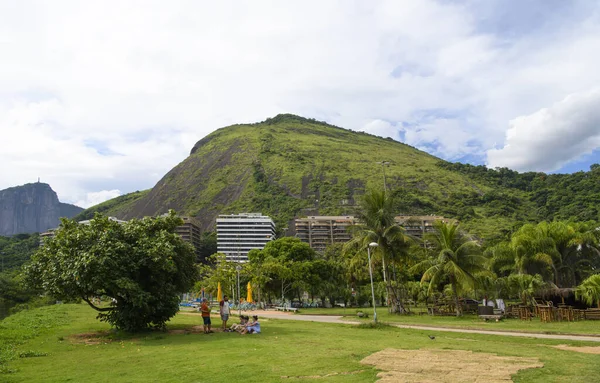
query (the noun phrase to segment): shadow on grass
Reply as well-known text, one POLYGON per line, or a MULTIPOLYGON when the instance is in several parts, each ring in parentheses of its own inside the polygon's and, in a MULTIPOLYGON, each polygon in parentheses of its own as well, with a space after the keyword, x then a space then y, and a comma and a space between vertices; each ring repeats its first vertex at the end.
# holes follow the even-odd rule
POLYGON ((373 322, 369 322, 367 323, 361 323, 356 326, 356 328, 361 329, 372 329, 385 330, 396 329, 398 328, 389 324, 379 322, 375 323, 373 322))

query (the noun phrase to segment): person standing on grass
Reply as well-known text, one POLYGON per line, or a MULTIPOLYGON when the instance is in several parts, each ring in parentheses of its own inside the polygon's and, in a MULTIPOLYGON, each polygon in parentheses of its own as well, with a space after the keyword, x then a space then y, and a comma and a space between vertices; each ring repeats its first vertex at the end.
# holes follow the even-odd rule
POLYGON ((222 326, 223 330, 227 330, 227 322, 229 317, 230 311, 230 307, 228 299, 227 295, 226 297, 225 295, 223 299, 220 303, 220 314, 222 321, 222 326))
POLYGON ((203 319, 204 329, 204 333, 207 334, 212 332, 211 329, 210 308, 207 298, 203 298, 200 310, 201 310, 201 314, 203 319))

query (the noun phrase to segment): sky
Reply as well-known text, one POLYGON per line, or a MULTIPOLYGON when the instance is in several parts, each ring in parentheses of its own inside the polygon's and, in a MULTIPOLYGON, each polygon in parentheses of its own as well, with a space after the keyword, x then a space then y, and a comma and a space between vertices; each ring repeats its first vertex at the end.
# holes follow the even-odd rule
POLYGON ((0 189, 38 180, 49 183, 63 201, 87 207, 128 192, 150 188, 170 169, 186 158, 195 142, 218 128, 236 123, 257 122, 280 113, 291 113, 332 123, 337 126, 393 138, 447 160, 527 171, 568 172, 586 170, 600 159, 600 3, 592 0, 508 0, 276 1, 61 1, 0 0, 0 189))

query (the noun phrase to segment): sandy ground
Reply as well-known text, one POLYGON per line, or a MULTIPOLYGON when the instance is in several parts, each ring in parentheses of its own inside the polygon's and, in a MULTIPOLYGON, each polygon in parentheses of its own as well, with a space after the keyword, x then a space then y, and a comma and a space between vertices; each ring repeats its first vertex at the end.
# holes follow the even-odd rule
POLYGON ((582 353, 595 354, 600 354, 600 346, 585 346, 579 347, 564 345, 560 345, 552 347, 563 350, 573 351, 582 353))
POLYGON ((511 376, 520 370, 531 368, 540 368, 544 365, 536 358, 503 357, 487 353, 474 353, 470 351, 456 350, 409 350, 385 349, 369 356, 362 360, 361 363, 374 366, 383 371, 378 374, 379 382, 385 383, 398 382, 437 382, 448 383, 469 382, 504 383, 511 380, 511 376))

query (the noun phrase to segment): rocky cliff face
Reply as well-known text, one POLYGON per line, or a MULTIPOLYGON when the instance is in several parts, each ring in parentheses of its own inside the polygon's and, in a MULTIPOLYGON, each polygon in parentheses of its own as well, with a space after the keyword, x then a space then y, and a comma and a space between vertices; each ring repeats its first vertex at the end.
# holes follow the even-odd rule
POLYGON ((47 230, 58 226, 60 217, 66 217, 70 218, 83 210, 76 206, 59 202, 57 195, 48 184, 42 183, 33 183, 21 186, 0 190, 0 235, 4 236, 8 236, 21 233, 26 233, 43 232, 47 230))

